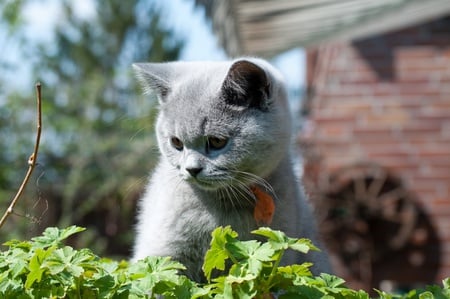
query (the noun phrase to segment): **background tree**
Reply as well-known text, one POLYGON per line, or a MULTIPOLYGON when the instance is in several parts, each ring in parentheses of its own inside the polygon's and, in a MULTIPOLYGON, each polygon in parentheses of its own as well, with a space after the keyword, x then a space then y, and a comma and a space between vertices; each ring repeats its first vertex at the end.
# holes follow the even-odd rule
MULTIPOLYGON (((44 112, 43 119, 44 127, 40 155, 40 164, 35 178, 36 186, 30 188, 33 193, 24 203, 24 213, 29 213, 40 220, 39 231, 49 225, 66 226, 73 224, 89 227, 89 232, 78 245, 91 247, 99 254, 128 255, 133 233, 135 203, 145 183, 149 171, 157 160, 153 135, 154 102, 147 97, 139 96, 131 72, 131 63, 137 61, 160 61, 177 59, 183 43, 162 24, 161 14, 152 2, 141 0, 127 1, 117 0, 105 1, 93 0, 96 10, 95 15, 81 16, 74 11, 73 1, 64 0, 61 5, 61 15, 54 29, 54 43, 24 40, 24 56, 31 58, 33 78, 41 80, 43 87, 44 112)), ((5 118, 0 116, 0 136, 7 138, 18 135, 14 126, 23 128, 23 121, 33 123, 33 89, 31 85, 30 94, 20 95, 12 93, 7 96, 7 102, 2 108, 16 124, 3 125, 5 118)), ((11 171, 0 170, 0 188, 7 190, 15 189, 10 186, 18 178, 7 178, 11 171)), ((29 153, 21 157, 16 154, 10 158, 16 162, 8 161, 4 155, 0 156, 0 165, 18 165, 29 153)), ((25 148, 26 142, 16 140, 11 143, 8 139, 6 146, 11 149, 25 149, 27 153, 32 147, 25 148)), ((32 220, 15 217, 8 222, 10 228, 26 221, 28 228, 32 220)), ((20 136, 33 136, 33 126, 29 124, 29 135, 22 128, 20 136)), ((6 191, 0 199, 1 206, 7 206, 6 191)), ((20 13, 20 9, 15 10, 16 15, 20 13)), ((15 172, 21 168, 13 167, 15 172)), ((5 234, 4 227, 0 233, 5 234)))

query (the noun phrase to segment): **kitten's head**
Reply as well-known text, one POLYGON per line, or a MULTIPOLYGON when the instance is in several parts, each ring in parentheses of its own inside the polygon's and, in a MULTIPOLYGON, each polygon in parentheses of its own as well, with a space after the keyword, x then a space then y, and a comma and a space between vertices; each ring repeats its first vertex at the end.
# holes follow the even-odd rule
POLYGON ((231 62, 193 62, 143 63, 134 65, 138 77, 146 90, 156 92, 160 103, 160 110, 156 126, 159 147, 163 156, 183 178, 197 187, 208 190, 216 190, 229 187, 233 185, 239 188, 260 182, 258 178, 264 178, 269 175, 287 153, 290 139, 290 117, 287 106, 286 93, 278 72, 265 61, 257 59, 239 59, 231 62))

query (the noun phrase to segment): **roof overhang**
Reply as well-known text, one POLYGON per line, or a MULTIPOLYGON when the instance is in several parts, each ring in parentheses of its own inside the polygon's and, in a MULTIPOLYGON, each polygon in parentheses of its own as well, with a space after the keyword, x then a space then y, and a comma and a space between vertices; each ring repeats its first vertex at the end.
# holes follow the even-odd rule
POLYGON ((247 55, 255 55, 265 57, 270 57, 289 49, 296 47, 308 47, 340 40, 352 40, 421 23, 450 14, 450 0, 444 0, 196 0, 197 4, 204 6, 207 14, 212 20, 214 31, 225 50, 230 56, 247 55))

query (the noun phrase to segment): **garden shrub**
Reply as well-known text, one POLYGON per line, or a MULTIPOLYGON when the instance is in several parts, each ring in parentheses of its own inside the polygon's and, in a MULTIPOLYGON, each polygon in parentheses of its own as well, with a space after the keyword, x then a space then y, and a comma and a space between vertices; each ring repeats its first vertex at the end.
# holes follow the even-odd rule
MULTIPOLYGON (((166 298, 278 298, 282 299, 297 298, 370 298, 368 292, 346 288, 343 279, 330 274, 312 275, 310 271, 311 263, 280 266, 280 260, 286 250, 295 250, 306 254, 311 250, 318 250, 308 239, 290 238, 282 232, 263 227, 252 232, 256 236, 266 238, 265 242, 253 240, 241 241, 231 227, 220 227, 213 231, 211 246, 206 254, 203 269, 208 283, 200 284, 192 281, 182 274, 183 265, 166 257, 149 257, 133 263, 102 258, 86 248, 78 250, 64 244, 65 240, 72 235, 83 231, 83 228, 73 226, 63 229, 48 227, 43 234, 28 241, 11 240, 3 244, 8 248, 0 253, 0 298, 127 298, 157 298, 162 295, 166 298), (216 277, 212 273, 222 273, 216 277)), ((378 296, 383 299, 398 298, 438 299, 450 297, 450 279, 445 279, 442 286, 430 286, 423 290, 413 290, 403 296, 378 291, 378 296)))

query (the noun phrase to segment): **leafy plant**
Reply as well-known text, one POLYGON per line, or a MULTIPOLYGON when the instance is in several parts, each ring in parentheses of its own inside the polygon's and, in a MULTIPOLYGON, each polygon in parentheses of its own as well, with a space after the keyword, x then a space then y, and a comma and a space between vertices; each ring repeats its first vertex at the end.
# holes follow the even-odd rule
MULTIPOLYGON (((208 283, 198 284, 179 273, 186 268, 181 264, 166 257, 151 257, 132 263, 101 258, 88 249, 77 250, 63 244, 67 238, 85 229, 73 226, 65 229, 47 228, 43 234, 28 241, 13 240, 5 243, 8 249, 0 253, 0 298, 157 298, 160 294, 165 298, 276 298, 284 299, 295 298, 370 298, 367 293, 346 288, 341 278, 326 273, 314 278, 309 270, 311 264, 280 266, 279 264, 285 251, 289 249, 305 253, 317 249, 308 239, 296 239, 287 237, 284 233, 266 228, 261 228, 252 232, 257 236, 267 238, 265 242, 253 240, 247 241, 239 241, 237 233, 228 226, 217 228, 212 234, 211 246, 206 255, 203 267, 208 283)), ((395 295, 379 292, 379 297, 384 299, 399 298, 413 299, 450 298, 450 280, 446 279, 443 287, 431 286, 424 290, 414 290, 406 295, 395 295)))
POLYGON ((288 237, 282 232, 263 227, 252 232, 253 234, 267 238, 267 242, 262 243, 254 240, 246 241, 237 240, 237 233, 229 227, 219 228, 213 232, 211 246, 206 255, 203 269, 210 284, 210 294, 214 294, 216 298, 271 298, 275 294, 280 298, 321 298, 330 294, 333 298, 369 298, 366 293, 359 291, 354 291, 344 288, 344 280, 328 274, 323 274, 318 277, 313 277, 309 269, 312 264, 307 262, 300 265, 279 266, 281 260, 285 251, 289 249, 307 254, 311 250, 319 250, 307 239, 297 239, 288 237), (232 263, 227 276, 221 276, 217 278, 211 279, 212 269, 225 270, 225 264, 229 259, 232 263))

